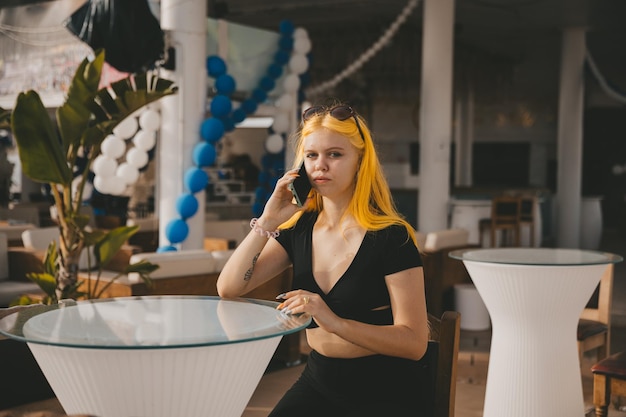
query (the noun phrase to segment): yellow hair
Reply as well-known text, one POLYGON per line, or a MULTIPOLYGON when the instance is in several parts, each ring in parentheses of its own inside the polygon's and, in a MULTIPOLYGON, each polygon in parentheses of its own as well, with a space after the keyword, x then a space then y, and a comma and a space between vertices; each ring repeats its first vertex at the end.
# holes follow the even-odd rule
MULTIPOLYGON (((304 158, 304 138, 321 128, 325 128, 347 137, 360 154, 360 166, 358 170, 354 194, 348 208, 348 213, 354 217, 361 227, 369 231, 381 230, 391 225, 401 225, 405 227, 409 235, 417 246, 417 242, 414 229, 396 210, 388 184, 385 178, 371 137, 371 133, 366 123, 360 116, 356 115, 364 137, 362 138, 353 117, 342 121, 336 119, 327 112, 313 116, 302 124, 300 128, 295 134, 295 155, 294 168, 299 167, 304 158)), ((321 196, 313 189, 304 211, 315 211, 319 212, 323 210, 323 201, 321 196)), ((284 229, 294 226, 303 212, 299 212, 279 227, 284 229)))

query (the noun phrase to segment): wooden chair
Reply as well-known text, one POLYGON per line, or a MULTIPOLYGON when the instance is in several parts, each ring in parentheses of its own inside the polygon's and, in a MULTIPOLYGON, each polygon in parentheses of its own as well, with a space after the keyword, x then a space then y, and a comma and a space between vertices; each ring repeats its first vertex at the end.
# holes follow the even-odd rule
POLYGON ((440 318, 434 316, 429 314, 428 320, 431 334, 428 349, 435 352, 429 352, 428 358, 432 358, 433 362, 431 365, 434 370, 434 384, 435 388, 434 399, 434 410, 433 417, 453 417, 455 410, 455 401, 458 357, 460 338, 460 313, 453 311, 445 311, 440 318))
POLYGON ((510 196, 497 196, 492 199, 490 233, 491 237, 490 241, 491 247, 501 246, 497 240, 497 232, 500 231, 503 235, 502 246, 512 245, 513 246, 520 246, 519 222, 520 200, 518 197, 510 196))
POLYGON ((614 265, 609 263, 600 281, 597 292, 597 303, 595 303, 595 294, 582 313, 579 322, 577 332, 579 359, 582 360, 584 353, 595 349, 598 362, 610 355, 610 336, 612 294, 614 265))
POLYGON ((596 417, 607 417, 612 395, 617 396, 626 396, 626 351, 623 351, 606 358, 598 362, 591 368, 593 375, 593 400, 596 417))

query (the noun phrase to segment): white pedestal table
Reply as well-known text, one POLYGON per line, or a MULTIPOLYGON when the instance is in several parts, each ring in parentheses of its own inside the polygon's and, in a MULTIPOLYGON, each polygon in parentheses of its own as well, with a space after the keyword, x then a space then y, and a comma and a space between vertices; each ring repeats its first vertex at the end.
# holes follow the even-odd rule
POLYGON ((147 296, 103 299, 29 308, 6 316, 0 320, 0 333, 27 343, 59 401, 67 414, 85 414, 106 417, 132 416, 137 417, 239 417, 243 412, 283 335, 301 330, 311 322, 310 316, 289 316, 275 309, 277 302, 245 299, 227 300, 216 297, 188 296, 147 296))
POLYGON ((492 336, 483 417, 584 417, 584 404, 576 334, 580 314, 591 296, 608 264, 622 261, 622 257, 609 253, 572 249, 534 248, 496 248, 452 251, 449 256, 463 261, 490 314, 492 325, 492 336))

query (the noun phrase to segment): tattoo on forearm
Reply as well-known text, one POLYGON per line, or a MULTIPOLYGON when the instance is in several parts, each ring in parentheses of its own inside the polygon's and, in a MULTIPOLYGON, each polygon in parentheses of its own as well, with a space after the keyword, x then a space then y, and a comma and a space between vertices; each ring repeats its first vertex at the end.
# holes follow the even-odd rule
POLYGON ((260 253, 259 253, 255 255, 252 261, 252 265, 246 272, 244 276, 244 281, 248 281, 250 280, 254 270, 254 268, 259 256, 260 256, 260 253))

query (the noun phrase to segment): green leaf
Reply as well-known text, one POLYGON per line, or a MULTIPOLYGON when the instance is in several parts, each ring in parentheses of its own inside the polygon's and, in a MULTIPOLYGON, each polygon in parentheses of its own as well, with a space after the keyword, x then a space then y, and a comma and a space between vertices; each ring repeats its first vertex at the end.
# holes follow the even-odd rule
POLYGON ((18 147, 23 173, 33 180, 39 182, 61 184, 70 184, 72 177, 72 172, 67 162, 66 157, 62 150, 60 140, 55 131, 50 118, 38 94, 32 90, 27 92, 19 94, 12 115, 11 126, 18 147))
POLYGON ((123 226, 114 229, 107 233, 95 246, 95 250, 96 256, 99 262, 100 268, 104 268, 109 263, 113 257, 126 242, 133 235, 138 231, 139 226, 123 226))
POLYGON ((55 297, 56 284, 56 280, 54 276, 47 273, 27 273, 27 278, 34 282, 50 297, 55 297))
POLYGON ((149 274, 153 272, 158 269, 159 269, 159 265, 150 263, 150 262, 145 260, 141 260, 141 261, 131 264, 126 267, 124 271, 126 274, 133 273, 138 273, 143 281, 150 286, 152 284, 152 280, 150 278, 149 274))

